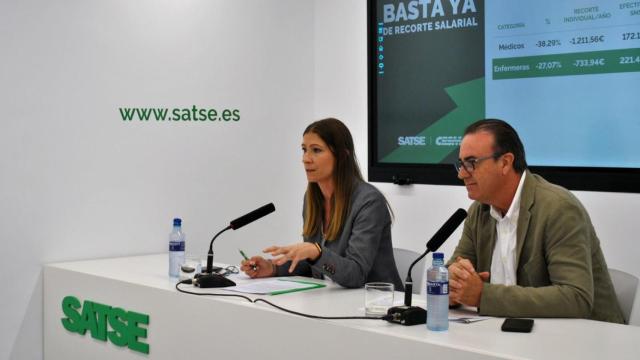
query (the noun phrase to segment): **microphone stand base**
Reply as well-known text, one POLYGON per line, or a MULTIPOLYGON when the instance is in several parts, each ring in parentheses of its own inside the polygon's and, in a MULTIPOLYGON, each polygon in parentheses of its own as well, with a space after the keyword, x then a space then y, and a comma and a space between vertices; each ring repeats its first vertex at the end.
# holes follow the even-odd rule
POLYGON ((210 274, 204 274, 200 276, 196 276, 193 281, 193 285, 197 287, 204 288, 217 288, 234 286, 237 284, 232 281, 221 275, 212 273, 210 274))
POLYGON ((426 310, 416 306, 397 306, 389 308, 388 313, 391 317, 388 321, 394 323, 409 326, 421 324, 425 324, 427 317, 427 312, 426 310))

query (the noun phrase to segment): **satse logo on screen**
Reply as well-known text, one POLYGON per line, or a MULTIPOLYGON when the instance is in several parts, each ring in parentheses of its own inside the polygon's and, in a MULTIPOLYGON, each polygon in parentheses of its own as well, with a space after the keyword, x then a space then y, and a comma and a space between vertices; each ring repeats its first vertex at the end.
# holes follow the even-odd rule
POLYGON ((401 146, 426 146, 426 137, 424 136, 401 136, 399 137, 398 138, 398 145, 401 146))

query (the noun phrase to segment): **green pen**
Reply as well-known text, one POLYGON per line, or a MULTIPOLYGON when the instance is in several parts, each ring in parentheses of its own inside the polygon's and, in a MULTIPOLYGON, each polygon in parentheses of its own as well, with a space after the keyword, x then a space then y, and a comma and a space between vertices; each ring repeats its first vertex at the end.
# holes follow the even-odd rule
MULTIPOLYGON (((248 261, 250 260, 243 251, 243 250, 238 249, 240 250, 239 251, 243 258, 248 261)), ((255 265, 251 265, 252 270, 257 271, 257 266, 255 265)))

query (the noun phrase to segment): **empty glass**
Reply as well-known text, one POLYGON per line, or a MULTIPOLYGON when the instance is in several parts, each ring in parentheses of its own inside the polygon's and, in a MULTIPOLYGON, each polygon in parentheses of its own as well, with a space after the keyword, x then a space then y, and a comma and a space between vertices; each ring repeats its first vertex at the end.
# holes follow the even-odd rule
POLYGON ((200 256, 187 255, 184 262, 180 266, 180 280, 193 279, 195 275, 200 273, 202 269, 202 264, 203 260, 200 256))
POLYGON ((381 316, 386 315, 389 308, 393 306, 394 300, 394 285, 390 283, 379 282, 365 283, 365 316, 381 316))

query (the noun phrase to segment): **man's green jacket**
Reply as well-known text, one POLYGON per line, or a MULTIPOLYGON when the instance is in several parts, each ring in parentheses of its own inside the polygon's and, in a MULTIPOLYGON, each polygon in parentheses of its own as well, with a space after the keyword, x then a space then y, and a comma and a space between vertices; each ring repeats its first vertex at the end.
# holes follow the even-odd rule
MULTIPOLYGON (((484 283, 478 312, 483 315, 506 317, 561 317, 584 318, 619 323, 624 322, 598 238, 587 212, 575 196, 566 189, 550 183, 539 176, 527 171, 522 191, 517 229, 516 258, 517 285, 510 286, 484 283)), ((496 239, 496 222, 490 215, 490 206, 475 201, 470 208, 461 239, 449 263, 459 256, 470 260, 477 272, 490 271, 492 255, 496 239)))

